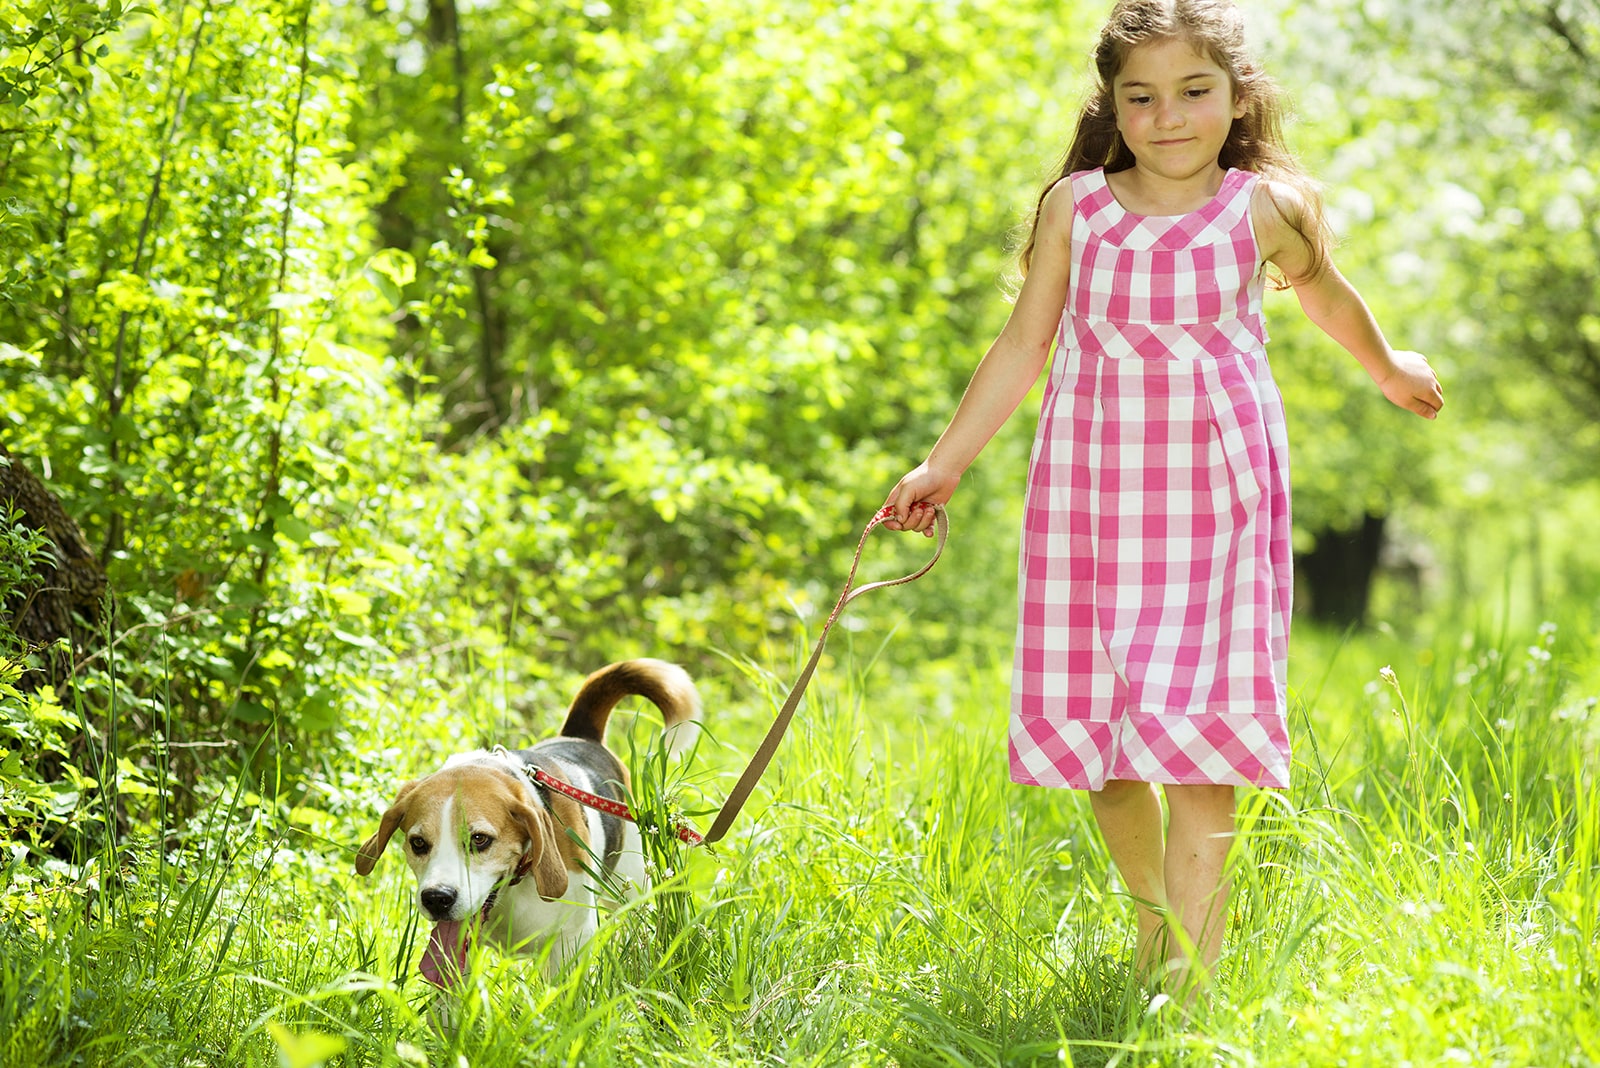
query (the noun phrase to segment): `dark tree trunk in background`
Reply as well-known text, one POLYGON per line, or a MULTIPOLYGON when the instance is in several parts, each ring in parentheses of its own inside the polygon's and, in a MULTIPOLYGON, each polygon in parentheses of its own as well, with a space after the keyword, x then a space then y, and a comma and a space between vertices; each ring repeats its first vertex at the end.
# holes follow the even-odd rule
POLYGON ((30 689, 46 683, 59 686, 70 679, 72 658, 81 657, 97 640, 96 626, 101 621, 108 579, 79 527, 45 485, 0 443, 0 505, 14 504, 20 525, 47 534, 54 563, 42 560, 36 570, 36 581, 19 590, 0 607, 5 622, 18 637, 41 652, 37 669, 26 672, 20 683, 30 689), (71 642, 72 656, 47 648, 64 637, 71 642))
POLYGON ((1348 529, 1325 529, 1317 534, 1313 549, 1297 557, 1296 565, 1309 597, 1308 615, 1316 621, 1342 626, 1365 626, 1373 576, 1376 571, 1383 542, 1385 516, 1368 514, 1358 525, 1348 529))

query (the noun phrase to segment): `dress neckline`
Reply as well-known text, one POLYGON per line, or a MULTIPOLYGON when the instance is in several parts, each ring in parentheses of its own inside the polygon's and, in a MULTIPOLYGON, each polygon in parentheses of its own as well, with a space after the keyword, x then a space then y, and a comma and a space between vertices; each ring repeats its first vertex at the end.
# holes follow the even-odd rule
POLYGON ((1123 205, 1110 185, 1107 173, 1103 167, 1097 170, 1098 177, 1112 203, 1122 215, 1132 220, 1147 220, 1153 223, 1177 221, 1191 216, 1204 213, 1215 206, 1227 195, 1231 192, 1231 186, 1235 179, 1235 175, 1247 173, 1238 168, 1229 168, 1225 170, 1223 180, 1217 192, 1204 203, 1188 212, 1172 214, 1144 214, 1135 212, 1123 205))

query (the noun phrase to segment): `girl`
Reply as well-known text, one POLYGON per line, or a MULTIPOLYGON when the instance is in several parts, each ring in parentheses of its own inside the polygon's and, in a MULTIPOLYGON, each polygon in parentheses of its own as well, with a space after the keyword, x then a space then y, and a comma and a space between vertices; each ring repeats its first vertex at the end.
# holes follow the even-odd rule
POLYGON ((1264 349, 1261 299, 1267 263, 1294 290, 1307 317, 1358 360, 1390 401, 1431 420, 1444 399, 1424 356, 1392 350, 1361 297, 1335 268, 1317 194, 1283 144, 1279 93, 1245 52, 1241 14, 1227 0, 1119 0, 1093 53, 1099 78, 1056 179, 1040 196, 1020 262, 1024 280, 1008 322, 979 365, 948 427, 925 461, 899 481, 889 498, 890 528, 931 533, 933 506, 950 500, 964 471, 1025 396, 1057 341, 1030 466, 1020 556, 1020 605, 1009 747, 1013 781, 1085 789, 1114 862, 1138 905, 1138 966, 1186 982, 1204 977, 1219 956, 1230 886, 1226 870, 1238 785, 1285 788, 1289 769, 1285 675, 1292 580, 1285 421, 1264 349), (1164 786, 1168 815, 1165 840, 1156 783, 1164 786))

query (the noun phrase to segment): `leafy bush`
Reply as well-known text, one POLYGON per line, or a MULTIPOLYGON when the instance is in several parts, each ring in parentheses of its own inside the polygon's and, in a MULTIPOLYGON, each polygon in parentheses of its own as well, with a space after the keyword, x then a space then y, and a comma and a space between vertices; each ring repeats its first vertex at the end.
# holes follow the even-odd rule
POLYGON ((0 835, 17 849, 50 852, 79 831, 92 810, 86 802, 95 792, 99 783, 69 762, 69 746, 83 726, 75 713, 63 707, 52 687, 23 690, 18 684, 36 651, 10 628, 9 621, 38 589, 37 567, 49 554, 48 536, 23 524, 12 502, 0 501, 0 835))

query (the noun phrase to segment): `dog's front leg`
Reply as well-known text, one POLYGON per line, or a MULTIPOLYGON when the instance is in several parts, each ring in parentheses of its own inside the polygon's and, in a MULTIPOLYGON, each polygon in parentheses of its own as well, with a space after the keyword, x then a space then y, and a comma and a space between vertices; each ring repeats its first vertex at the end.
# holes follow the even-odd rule
POLYGON ((461 1015, 460 996, 452 990, 441 988, 435 990, 428 1011, 428 1020, 431 1030, 441 1038, 455 1031, 459 1026, 461 1015))

